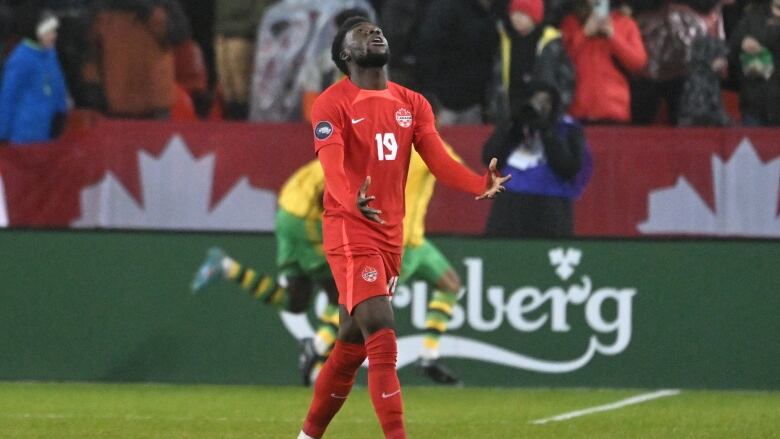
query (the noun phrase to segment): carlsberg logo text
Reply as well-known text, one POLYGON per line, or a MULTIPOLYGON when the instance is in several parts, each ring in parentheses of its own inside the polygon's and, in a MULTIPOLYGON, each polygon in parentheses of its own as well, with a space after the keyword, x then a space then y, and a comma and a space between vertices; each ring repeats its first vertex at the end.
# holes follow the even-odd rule
MULTIPOLYGON (((589 346, 583 346, 583 355, 568 362, 555 362, 527 357, 518 352, 517 367, 525 368, 526 363, 534 366, 528 367, 543 372, 566 372, 577 369, 587 364, 595 353, 606 355, 615 355, 624 351, 631 342, 633 299, 637 292, 636 288, 595 287, 589 275, 583 275, 571 277, 580 261, 581 252, 576 249, 554 249, 549 252, 551 266, 555 267, 555 273, 565 284, 544 289, 533 286, 521 286, 514 289, 491 285, 484 278, 483 262, 482 258, 467 258, 463 261, 466 268, 465 292, 455 307, 448 334, 457 335, 457 329, 466 325, 476 331, 489 333, 507 326, 523 333, 532 333, 538 331, 551 331, 557 333, 567 333, 571 331, 570 318, 575 313, 582 315, 591 334, 589 346)), ((427 299, 427 284, 418 281, 410 287, 400 286, 394 299, 394 305, 399 308, 411 307, 411 322, 417 329, 424 329, 427 299)), ((474 340, 475 345, 486 345, 485 354, 487 358, 490 337, 486 335, 483 340, 474 340)), ((473 352, 464 353, 452 352, 452 356, 480 357, 473 352)))

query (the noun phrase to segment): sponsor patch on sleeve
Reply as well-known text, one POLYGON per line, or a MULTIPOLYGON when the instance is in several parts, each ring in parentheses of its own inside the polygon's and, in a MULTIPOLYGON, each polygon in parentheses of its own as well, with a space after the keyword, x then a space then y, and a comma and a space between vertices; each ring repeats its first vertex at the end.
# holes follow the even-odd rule
POLYGON ((314 135, 317 140, 323 141, 329 138, 332 134, 334 129, 331 123, 327 121, 321 121, 316 124, 314 131, 314 135))

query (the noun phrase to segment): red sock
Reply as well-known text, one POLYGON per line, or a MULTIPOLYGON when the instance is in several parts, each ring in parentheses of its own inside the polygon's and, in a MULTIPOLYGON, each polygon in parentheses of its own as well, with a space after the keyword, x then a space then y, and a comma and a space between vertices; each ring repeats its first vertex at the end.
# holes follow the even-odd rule
POLYGON ((354 383, 356 372, 366 358, 366 353, 364 345, 336 341, 334 348, 322 368, 316 380, 313 399, 306 419, 302 428, 303 432, 312 437, 319 438, 323 435, 328 425, 345 401, 354 383))
POLYGON ((391 329, 382 329, 372 334, 366 341, 365 346, 369 361, 368 376, 369 392, 378 418, 386 438, 395 439, 406 439, 403 418, 403 405, 400 384, 396 371, 397 345, 395 332, 391 329))

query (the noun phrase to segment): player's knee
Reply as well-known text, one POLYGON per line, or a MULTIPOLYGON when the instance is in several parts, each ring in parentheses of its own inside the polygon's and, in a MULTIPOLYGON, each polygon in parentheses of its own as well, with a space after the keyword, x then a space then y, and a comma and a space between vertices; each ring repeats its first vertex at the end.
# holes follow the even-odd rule
POLYGON ((306 311, 309 305, 313 286, 310 279, 302 277, 290 277, 288 280, 288 284, 287 288, 288 298, 287 311, 294 313, 302 313, 306 311))
POLYGON ((361 317, 360 324, 363 335, 366 339, 370 336, 380 331, 388 329, 395 331, 395 324, 392 309, 388 312, 374 312, 361 317))
POLYGON ((347 343, 358 344, 363 344, 364 340, 362 332, 358 326, 354 324, 351 319, 347 319, 341 318, 341 323, 338 330, 338 336, 339 340, 347 343))
POLYGON ((378 332, 386 329, 395 330, 394 326, 394 322, 392 318, 388 319, 381 316, 377 316, 374 318, 367 319, 363 323, 362 329, 364 338, 367 338, 374 334, 378 332))
POLYGON ((366 300, 357 305, 353 312, 353 318, 361 330, 364 338, 366 339, 374 333, 383 329, 389 329, 394 330, 394 316, 392 306, 387 296, 377 296, 366 300))

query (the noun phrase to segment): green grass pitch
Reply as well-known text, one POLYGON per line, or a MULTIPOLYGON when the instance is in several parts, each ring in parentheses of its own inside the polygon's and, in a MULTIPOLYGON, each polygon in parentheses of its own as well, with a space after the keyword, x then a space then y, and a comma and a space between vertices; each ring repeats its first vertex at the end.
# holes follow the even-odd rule
MULTIPOLYGON (((780 438, 780 392, 737 392, 683 391, 677 395, 559 422, 536 425, 531 421, 611 403, 649 391, 641 390, 440 388, 407 386, 404 390, 407 429, 411 438, 479 438, 780 438)), ((0 383, 0 438, 295 438, 308 405, 311 389, 282 387, 20 383, 0 383)), ((366 388, 356 388, 328 430, 325 438, 382 438, 366 388)))

